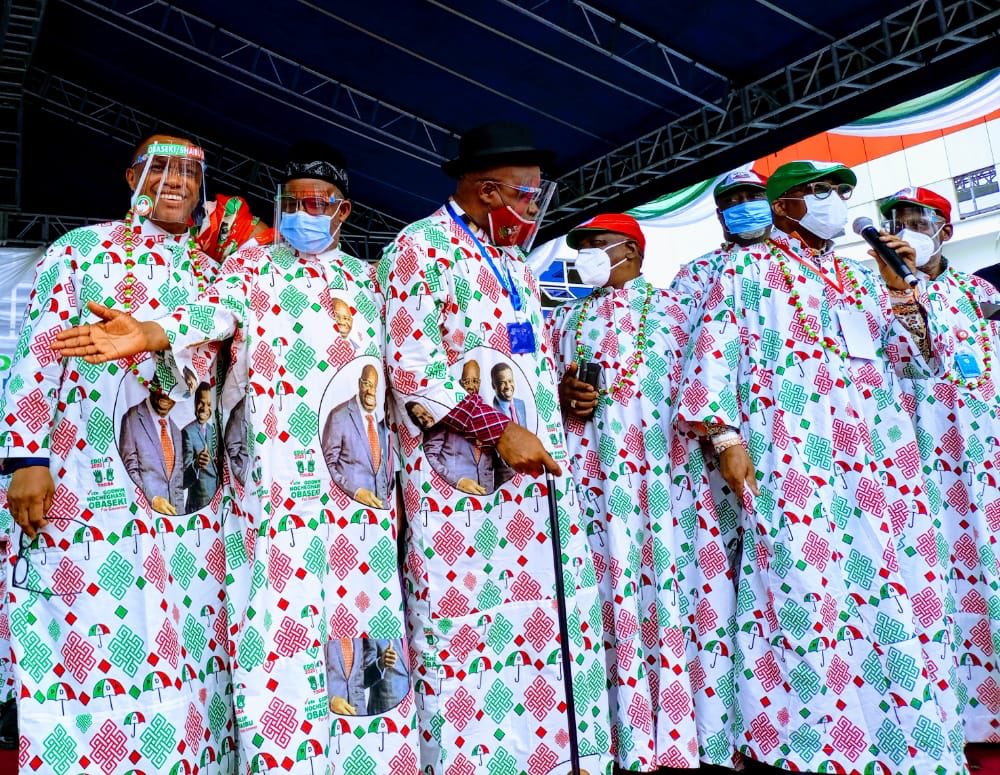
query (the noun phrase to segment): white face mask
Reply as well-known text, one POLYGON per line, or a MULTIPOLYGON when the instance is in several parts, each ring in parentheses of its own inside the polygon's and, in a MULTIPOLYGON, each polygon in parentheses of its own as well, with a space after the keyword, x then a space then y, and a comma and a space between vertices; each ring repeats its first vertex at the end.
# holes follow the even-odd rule
POLYGON ((829 240, 844 233, 848 218, 847 203, 834 192, 822 200, 811 194, 802 197, 808 211, 798 222, 802 227, 821 239, 829 240))
POLYGON ((930 236, 924 233, 904 228, 897 236, 902 240, 907 242, 914 250, 916 254, 916 265, 918 269, 923 269, 927 267, 937 253, 939 249, 935 238, 940 231, 936 232, 934 236, 930 236))
POLYGON ((579 250, 575 262, 575 267, 582 283, 596 288, 605 286, 609 281, 611 270, 628 260, 624 258, 612 265, 608 251, 620 245, 624 244, 629 240, 624 240, 602 248, 585 248, 579 250))

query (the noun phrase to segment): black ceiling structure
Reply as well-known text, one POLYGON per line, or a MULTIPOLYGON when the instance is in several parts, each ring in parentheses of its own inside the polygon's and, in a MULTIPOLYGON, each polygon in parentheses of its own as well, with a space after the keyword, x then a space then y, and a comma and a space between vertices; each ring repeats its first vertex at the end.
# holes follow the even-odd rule
POLYGON ((541 236, 555 236, 595 212, 639 205, 815 134, 1000 65, 1000 0, 839 0, 835 3, 806 3, 799 0, 380 0, 349 4, 323 0, 178 0, 6 0, 0 29, 0 244, 41 244, 86 221, 121 216, 127 200, 123 172, 134 145, 154 130, 190 135, 206 148, 210 189, 247 196, 256 212, 269 220, 278 167, 288 145, 296 139, 320 139, 342 149, 349 161, 354 209, 344 236, 347 249, 372 259, 401 226, 434 210, 451 190, 439 164, 455 155, 461 131, 499 117, 531 125, 540 144, 558 151, 557 162, 546 174, 560 183, 541 236))

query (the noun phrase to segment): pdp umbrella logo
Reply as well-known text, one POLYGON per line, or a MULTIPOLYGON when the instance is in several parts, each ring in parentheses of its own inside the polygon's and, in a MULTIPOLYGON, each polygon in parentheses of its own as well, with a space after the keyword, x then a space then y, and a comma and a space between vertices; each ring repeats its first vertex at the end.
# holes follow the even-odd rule
POLYGON ((140 216, 147 216, 153 210, 153 200, 147 195, 143 194, 136 198, 134 208, 135 213, 140 216))
POLYGON ((76 699, 76 695, 72 686, 67 683, 61 682, 57 682, 49 687, 45 698, 52 701, 58 701, 60 704, 62 716, 65 716, 65 705, 67 701, 72 701, 76 699))
POLYGON ((114 710, 113 701, 113 697, 125 694, 125 690, 121 683, 114 679, 104 678, 97 682, 92 693, 94 698, 105 698, 108 700, 109 710, 114 710))

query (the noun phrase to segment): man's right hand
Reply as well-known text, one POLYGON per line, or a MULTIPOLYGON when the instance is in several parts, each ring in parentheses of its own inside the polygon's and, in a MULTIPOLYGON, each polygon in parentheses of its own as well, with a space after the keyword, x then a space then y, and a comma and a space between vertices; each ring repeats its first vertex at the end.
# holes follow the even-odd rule
POLYGON ((468 494, 477 495, 484 495, 488 493, 485 488, 477 482, 468 477, 461 477, 455 484, 456 489, 468 494))
POLYGON ((173 516, 177 516, 177 510, 175 506, 171 504, 169 500, 162 496, 154 496, 150 503, 151 508, 157 512, 173 516))
POLYGON ((360 488, 355 492, 354 499, 372 508, 381 509, 385 508, 382 500, 378 498, 374 492, 366 488, 360 488))
POLYGON ((548 471, 558 476, 562 473, 561 468, 545 449, 539 438, 525 428, 511 421, 505 428, 496 445, 496 450, 505 463, 516 471, 535 477, 541 476, 548 471))
POLYGON ((204 470, 208 468, 211 461, 211 458, 208 450, 203 448, 195 457, 195 463, 197 468, 204 470))
POLYGON ((720 472, 730 488, 742 503, 746 487, 756 496, 760 493, 756 481, 756 473, 754 465, 742 442, 726 448, 719 456, 720 466, 720 472))
POLYGON ((345 698, 335 696, 330 699, 330 709, 334 714, 353 716, 357 715, 356 708, 348 703, 345 698))
POLYGON ((27 536, 33 539, 39 530, 45 527, 48 523, 46 516, 52 504, 55 489, 50 470, 47 466, 28 466, 14 471, 7 493, 9 509, 14 520, 24 531, 27 536))
POLYGON ((87 308, 105 322, 98 324, 88 324, 72 327, 59 333, 51 346, 61 357, 83 357, 87 362, 95 364, 116 360, 143 352, 153 352, 169 349, 169 341, 163 328, 156 323, 139 321, 127 314, 90 301, 87 308))
POLYGON ((573 362, 565 372, 558 386, 560 405, 565 413, 576 417, 582 420, 587 420, 593 415, 598 403, 598 395, 596 390, 588 383, 577 378, 578 368, 577 363, 573 362))

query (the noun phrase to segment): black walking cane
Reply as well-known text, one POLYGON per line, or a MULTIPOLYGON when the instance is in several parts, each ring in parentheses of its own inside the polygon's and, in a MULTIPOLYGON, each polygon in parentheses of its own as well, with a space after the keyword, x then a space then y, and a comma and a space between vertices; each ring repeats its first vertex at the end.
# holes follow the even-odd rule
POLYGON ((556 483, 554 475, 547 471, 546 478, 549 513, 549 525, 552 549, 561 654, 567 712, 571 770, 572 775, 581 775, 579 744, 573 690, 572 666, 573 662, 570 654, 568 618, 563 572, 562 550, 556 499, 556 483))

